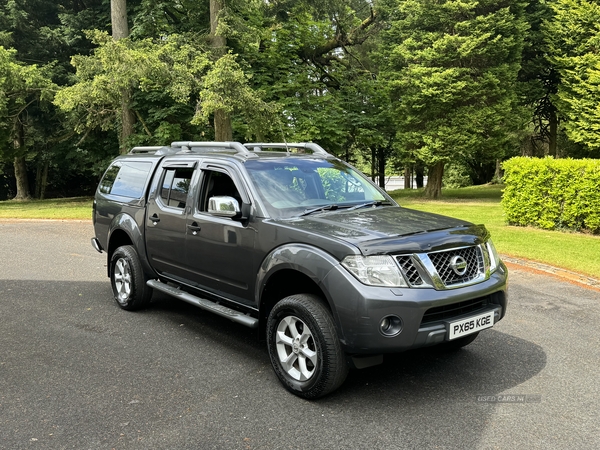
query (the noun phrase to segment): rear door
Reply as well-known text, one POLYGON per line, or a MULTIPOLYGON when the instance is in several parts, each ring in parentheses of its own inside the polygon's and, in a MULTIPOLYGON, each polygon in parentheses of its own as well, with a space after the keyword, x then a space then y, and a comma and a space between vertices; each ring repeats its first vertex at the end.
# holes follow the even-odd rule
POLYGON ((159 274, 182 281, 186 279, 187 271, 185 270, 186 218, 190 210, 190 186, 194 176, 194 172, 197 162, 193 160, 165 159, 157 171, 147 206, 146 217, 146 241, 148 257, 152 265, 159 274))

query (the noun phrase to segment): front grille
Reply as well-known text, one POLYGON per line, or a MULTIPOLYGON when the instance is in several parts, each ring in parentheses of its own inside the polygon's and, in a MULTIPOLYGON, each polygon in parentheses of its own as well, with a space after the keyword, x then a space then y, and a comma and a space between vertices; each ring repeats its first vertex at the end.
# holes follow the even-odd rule
POLYGON ((401 255, 396 257, 396 259, 401 268, 406 279, 411 286, 419 286, 423 285, 423 281, 414 264, 410 255, 401 255))
POLYGON ((431 308, 426 311, 421 322, 421 326, 431 323, 446 320, 479 310, 485 307, 489 302, 489 297, 482 297, 442 306, 431 308))
POLYGON ((463 248, 445 251, 430 253, 428 255, 436 270, 441 280, 445 286, 451 286, 470 282, 484 272, 484 263, 482 254, 479 246, 474 246, 463 248), (463 272, 456 267, 456 261, 466 262, 466 270, 463 272))

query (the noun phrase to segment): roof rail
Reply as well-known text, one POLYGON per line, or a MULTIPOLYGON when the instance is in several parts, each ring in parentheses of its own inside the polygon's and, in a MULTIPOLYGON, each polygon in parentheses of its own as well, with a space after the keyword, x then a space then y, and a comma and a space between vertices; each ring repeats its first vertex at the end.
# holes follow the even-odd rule
POLYGON ((263 149, 273 148, 282 149, 297 148, 310 150, 313 154, 317 155, 326 156, 333 156, 327 152, 319 145, 315 143, 307 142, 309 143, 248 143, 244 144, 244 146, 255 151, 263 151, 263 149))
POLYGON ((163 146, 138 146, 133 148, 132 148, 129 153, 130 154, 152 154, 156 153, 159 149, 163 148, 163 146))
POLYGON ((245 147, 239 142, 217 142, 195 141, 183 141, 179 142, 172 142, 170 147, 180 148, 183 150, 193 150, 194 148, 211 149, 226 149, 235 150, 237 154, 241 154, 247 157, 254 157, 254 155, 245 147))

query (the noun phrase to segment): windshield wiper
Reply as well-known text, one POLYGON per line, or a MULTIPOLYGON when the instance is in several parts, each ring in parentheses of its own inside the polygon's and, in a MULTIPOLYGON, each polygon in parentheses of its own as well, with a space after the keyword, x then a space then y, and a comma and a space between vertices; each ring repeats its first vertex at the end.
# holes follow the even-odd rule
POLYGON ((372 201, 356 205, 349 208, 346 210, 348 211, 362 208, 374 206, 380 206, 384 204, 390 205, 390 202, 386 200, 378 200, 376 201, 372 201))
POLYGON ((329 204, 331 205, 326 205, 317 207, 310 209, 305 210, 302 214, 298 215, 301 216, 299 217, 309 215, 316 212, 338 210, 339 206, 335 204, 329 204))

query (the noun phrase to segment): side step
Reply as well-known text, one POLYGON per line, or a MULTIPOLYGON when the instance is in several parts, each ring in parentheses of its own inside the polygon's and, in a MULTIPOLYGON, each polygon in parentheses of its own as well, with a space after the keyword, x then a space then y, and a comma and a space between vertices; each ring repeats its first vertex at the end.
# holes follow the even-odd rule
POLYGON ((181 290, 168 285, 157 280, 148 280, 147 285, 154 289, 206 310, 251 328, 258 328, 258 319, 244 314, 240 312, 216 303, 193 295, 181 290))

